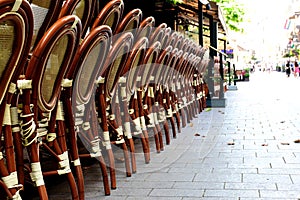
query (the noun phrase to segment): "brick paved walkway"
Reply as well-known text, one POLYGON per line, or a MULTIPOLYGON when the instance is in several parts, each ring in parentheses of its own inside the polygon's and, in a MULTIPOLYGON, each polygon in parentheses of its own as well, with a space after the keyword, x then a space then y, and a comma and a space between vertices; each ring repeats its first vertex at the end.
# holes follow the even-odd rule
MULTIPOLYGON (((283 73, 275 72, 270 73, 256 72, 250 78, 250 82, 237 82, 238 90, 226 92, 227 108, 214 108, 210 111, 202 113, 178 135, 177 139, 172 139, 171 145, 167 146, 164 151, 159 154, 152 152, 150 164, 144 165, 143 154, 137 155, 137 173, 125 178, 123 163, 117 163, 118 168, 117 181, 117 189, 111 191, 111 196, 107 197, 104 196, 100 170, 97 165, 85 171, 86 183, 86 199, 90 200, 103 199, 110 199, 114 200, 123 199, 129 200, 134 199, 155 199, 190 200, 194 199, 221 200, 239 199, 243 200, 258 199, 300 199, 300 144, 294 143, 295 140, 300 139, 300 80, 293 77, 287 78, 283 73), (195 136, 196 132, 201 136, 195 136)), ((50 199, 70 199, 67 183, 62 183, 49 190, 50 199)))

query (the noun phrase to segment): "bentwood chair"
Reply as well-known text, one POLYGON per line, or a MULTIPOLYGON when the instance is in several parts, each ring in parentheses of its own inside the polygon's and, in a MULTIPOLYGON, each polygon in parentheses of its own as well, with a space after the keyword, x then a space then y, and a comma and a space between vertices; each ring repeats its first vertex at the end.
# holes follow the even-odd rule
POLYGON ((124 8, 124 4, 122 0, 113 0, 109 2, 100 10, 93 22, 91 29, 93 29, 100 25, 108 25, 111 29, 113 33, 116 29, 118 25, 121 20, 123 14, 124 8))
MULTIPOLYGON (((89 33, 81 43, 74 59, 65 77, 66 82, 74 82, 70 85, 65 85, 62 95, 62 99, 66 109, 65 115, 67 115, 66 120, 65 120, 69 128, 69 144, 75 167, 77 166, 78 170, 77 174, 81 175, 80 168, 79 169, 80 162, 75 166, 75 160, 80 159, 90 159, 94 158, 98 160, 102 173, 105 195, 110 195, 110 190, 108 177, 105 162, 101 152, 102 147, 101 142, 103 139, 103 135, 101 135, 101 131, 98 127, 98 122, 93 120, 95 97, 96 82, 98 78, 101 68, 109 51, 111 44, 111 35, 112 37, 111 29, 107 26, 103 25, 95 28, 89 33), (78 155, 78 145, 82 144, 79 148, 83 148, 87 151, 82 152, 78 155), (75 126, 77 127, 76 132, 75 131, 75 126), (80 143, 76 141, 80 139, 80 143)), ((83 190, 83 182, 79 189, 83 190)))
MULTIPOLYGON (((124 115, 122 119, 124 128, 124 133, 125 137, 128 142, 129 147, 131 155, 131 159, 132 173, 136 173, 137 169, 136 165, 135 148, 133 138, 133 136, 137 136, 132 130, 131 125, 131 121, 135 121, 138 117, 132 114, 135 114, 132 112, 130 117, 130 113, 129 106, 130 98, 134 93, 136 89, 137 79, 139 74, 140 66, 143 62, 144 57, 148 46, 148 40, 145 36, 137 40, 130 51, 128 58, 126 62, 125 67, 121 75, 119 86, 119 94, 121 105, 122 112, 124 115)), ((147 144, 145 138, 141 137, 144 153, 145 155, 147 152, 147 144)), ((140 131, 139 134, 143 134, 140 131)))
POLYGON ((81 26, 80 19, 76 16, 66 16, 61 18, 51 26, 41 39, 34 50, 30 59, 26 70, 24 79, 18 81, 18 87, 23 93, 22 97, 23 107, 21 115, 21 127, 23 135, 23 144, 27 149, 29 157, 29 162, 26 166, 29 171, 32 182, 37 186, 39 193, 40 199, 48 199, 44 181, 44 177, 55 175, 65 175, 69 183, 73 199, 79 199, 78 192, 75 179, 71 170, 69 160, 70 160, 66 141, 66 137, 58 126, 57 121, 63 119, 58 102, 60 96, 62 81, 71 61, 75 54, 79 44, 81 33, 81 26), (48 156, 43 156, 45 152, 48 156), (48 162, 57 164, 50 164, 48 162))
POLYGON ((72 15, 72 14, 77 16, 80 18, 82 25, 82 36, 80 37, 84 38, 86 33, 87 32, 91 22, 93 15, 94 8, 96 4, 96 0, 66 0, 63 5, 60 12, 59 17, 60 18, 67 15, 72 15))
POLYGON ((162 137, 162 133, 160 127, 160 123, 164 123, 163 124, 166 140, 166 144, 170 144, 170 138, 168 122, 166 120, 165 111, 163 107, 162 108, 163 102, 162 91, 161 82, 160 82, 162 77, 165 66, 167 63, 170 57, 170 53, 173 47, 169 46, 165 49, 159 49, 157 59, 154 66, 154 70, 152 71, 149 85, 148 90, 148 95, 150 98, 149 102, 153 105, 148 107, 152 110, 154 121, 155 126, 159 135, 160 149, 160 150, 164 150, 164 145, 162 137))
MULTIPOLYGON (((132 115, 134 115, 138 120, 133 120, 137 132, 140 133, 141 131, 142 143, 144 139, 147 145, 145 149, 143 147, 145 159, 145 163, 150 163, 150 149, 149 136, 147 128, 147 124, 154 123, 149 121, 152 117, 150 115, 148 105, 144 101, 143 94, 146 93, 147 89, 149 85, 151 76, 153 72, 155 64, 159 54, 161 46, 159 42, 154 42, 147 50, 143 62, 139 67, 139 73, 137 78, 136 89, 133 94, 131 98, 130 106, 129 108, 133 111, 132 115)), ((160 145, 158 136, 159 136, 155 126, 149 127, 152 128, 154 133, 155 143, 157 152, 160 152, 160 145)))
POLYGON ((175 121, 173 115, 172 105, 171 104, 169 92, 171 90, 168 80, 169 82, 169 76, 170 78, 173 69, 173 65, 175 65, 177 58, 176 54, 178 50, 177 48, 172 48, 168 62, 164 65, 161 67, 163 68, 161 74, 159 82, 162 90, 163 102, 162 106, 164 107, 167 115, 166 114, 166 119, 169 120, 172 127, 173 138, 176 138, 176 132, 175 121))
POLYGON ((32 48, 34 48, 47 30, 53 23, 55 23, 58 18, 61 9, 63 4, 64 0, 59 0, 55 1, 49 0, 42 0, 44 1, 38 0, 27 0, 30 4, 34 14, 34 36, 32 42, 32 48))
POLYGON ((24 185, 24 174, 19 170, 23 168, 23 150, 20 135, 17 110, 16 82, 24 68, 27 57, 29 53, 33 32, 33 15, 30 6, 27 1, 17 2, 13 0, 5 0, 0 2, 0 86, 0 135, 1 139, 0 148, 0 199, 20 199, 21 196, 20 192, 24 185))
POLYGON ((116 39, 112 39, 113 43, 106 60, 103 68, 101 68, 98 88, 96 92, 97 103, 96 107, 97 107, 98 116, 103 133, 104 145, 108 154, 109 161, 109 165, 111 180, 111 188, 116 189, 115 163, 112 149, 112 145, 116 146, 116 147, 120 146, 123 150, 125 161, 126 175, 131 176, 130 162, 126 144, 124 138, 123 131, 119 124, 117 123, 115 110, 119 105, 115 98, 116 94, 117 85, 123 70, 131 48, 133 41, 133 37, 132 33, 128 32, 121 35, 116 39))

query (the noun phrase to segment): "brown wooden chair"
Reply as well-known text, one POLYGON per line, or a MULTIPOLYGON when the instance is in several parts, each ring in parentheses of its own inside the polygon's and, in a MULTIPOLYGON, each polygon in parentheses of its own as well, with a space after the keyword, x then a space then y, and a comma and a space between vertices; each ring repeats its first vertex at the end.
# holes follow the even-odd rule
POLYGON ((66 141, 66 137, 62 131, 56 127, 58 119, 62 118, 59 111, 58 100, 60 96, 62 81, 71 61, 75 54, 79 44, 81 33, 81 26, 80 19, 75 16, 66 16, 61 18, 50 27, 39 42, 34 50, 30 59, 26 70, 24 79, 18 81, 18 86, 22 93, 22 99, 23 107, 21 115, 21 125, 23 144, 27 149, 29 157, 29 162, 26 168, 30 173, 31 180, 37 187, 41 199, 49 199, 45 188, 44 177, 55 175, 65 175, 69 183, 73 199, 79 199, 76 182, 70 167, 68 150, 66 141))
POLYGON ((124 8, 124 4, 122 0, 112 0, 106 4, 104 8, 101 9, 94 20, 92 25, 91 30, 95 28, 100 25, 108 25, 114 33, 118 25, 121 20, 123 13, 124 8))
MULTIPOLYGON (((121 75, 122 76, 120 80, 119 87, 119 93, 120 101, 122 105, 120 106, 122 110, 121 111, 124 115, 122 119, 124 129, 124 133, 125 137, 128 142, 131 155, 131 159, 132 173, 136 173, 137 169, 136 164, 135 152, 135 148, 133 138, 133 132, 131 126, 132 120, 136 120, 137 116, 133 115, 132 112, 130 116, 129 107, 130 97, 133 95, 136 89, 137 79, 139 74, 140 66, 143 63, 146 52, 148 45, 148 40, 145 36, 137 40, 130 51, 130 53, 126 62, 125 67, 121 75)), ((144 151, 144 154, 148 153, 147 150, 147 144, 143 136, 141 139, 144 151)), ((119 120, 120 122, 120 117, 119 120)))
POLYGON ((84 160, 94 158, 98 160, 102 173, 105 195, 110 195, 110 190, 108 177, 105 162, 101 152, 101 139, 103 142, 103 136, 99 130, 97 121, 95 122, 93 118, 94 111, 96 82, 98 78, 100 71, 103 66, 105 59, 108 54, 111 44, 111 29, 107 26, 103 25, 95 28, 87 35, 80 45, 72 64, 65 77, 66 83, 71 82, 73 84, 65 84, 62 96, 62 100, 65 106, 66 123, 69 128, 69 146, 71 150, 72 158, 72 162, 77 171, 79 189, 80 194, 84 199, 84 193, 80 191, 83 191, 84 187, 82 174, 80 166, 79 157, 84 160), (78 155, 78 148, 84 148, 85 151, 78 155), (77 135, 80 142, 77 142, 77 135), (82 145, 78 147, 81 143, 82 145))
MULTIPOLYGON (((161 46, 159 42, 154 42, 147 50, 143 62, 139 67, 139 73, 136 85, 136 89, 134 93, 131 98, 130 108, 133 112, 137 119, 134 123, 137 128, 136 129, 138 133, 142 132, 141 133, 142 138, 141 139, 146 141, 147 145, 144 149, 145 163, 150 163, 150 153, 149 134, 147 128, 147 122, 149 119, 149 114, 147 105, 144 101, 143 96, 144 91, 146 93, 154 68, 156 62, 158 58, 161 46), (148 118, 148 120, 145 119, 148 118)), ((158 132, 155 126, 149 128, 152 128, 154 132, 155 143, 157 152, 161 151, 160 150, 160 144, 158 138, 158 132)))
POLYGON ((111 188, 116 190, 115 163, 111 144, 119 146, 123 149, 125 160, 126 175, 129 176, 131 175, 130 162, 126 144, 124 138, 123 131, 119 127, 119 125, 116 120, 115 106, 113 105, 116 103, 115 98, 117 85, 119 81, 121 75, 124 69, 126 61, 128 57, 133 41, 133 37, 132 33, 128 32, 120 35, 115 40, 111 39, 114 41, 100 74, 99 84, 97 92, 97 106, 98 116, 100 120, 100 124, 103 131, 104 137, 104 145, 107 151, 109 158, 109 165, 111 180, 111 188))
POLYGON ((0 132, 1 139, 0 148, 0 199, 21 199, 20 191, 23 189, 24 183, 24 176, 21 172, 23 160, 21 137, 19 128, 17 108, 16 81, 24 68, 30 48, 33 32, 33 15, 30 6, 27 1, 17 2, 13 0, 5 0, 0 2, 0 55, 0 125, 1 123, 0 132))

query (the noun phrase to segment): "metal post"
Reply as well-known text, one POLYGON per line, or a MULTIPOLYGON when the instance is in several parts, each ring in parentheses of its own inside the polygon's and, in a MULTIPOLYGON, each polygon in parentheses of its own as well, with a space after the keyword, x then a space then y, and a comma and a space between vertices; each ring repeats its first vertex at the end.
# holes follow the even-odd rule
POLYGON ((220 52, 219 54, 219 58, 220 62, 219 61, 220 67, 219 66, 220 74, 220 86, 219 99, 223 99, 224 97, 224 84, 223 86, 224 80, 224 75, 223 60, 223 56, 220 52))
POLYGON ((233 68, 234 78, 234 85, 236 85, 236 78, 237 80, 235 69, 235 64, 233 64, 233 68))
POLYGON ((231 84, 231 64, 228 60, 227 64, 228 62, 228 69, 229 81, 228 79, 229 83, 229 87, 231 84))
POLYGON ((201 0, 198 0, 198 22, 199 26, 198 27, 199 31, 198 29, 199 35, 199 45, 203 47, 203 12, 202 8, 203 4, 199 1, 201 0))

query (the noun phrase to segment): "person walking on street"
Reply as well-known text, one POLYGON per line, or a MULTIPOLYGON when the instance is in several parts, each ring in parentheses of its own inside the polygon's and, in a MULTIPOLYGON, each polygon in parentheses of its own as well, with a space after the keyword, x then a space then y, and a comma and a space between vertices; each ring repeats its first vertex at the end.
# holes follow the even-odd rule
POLYGON ((286 68, 285 69, 287 77, 290 77, 291 70, 290 67, 290 62, 288 61, 286 65, 286 68))
POLYGON ((298 77, 300 70, 299 71, 299 66, 297 61, 295 61, 295 62, 294 66, 295 64, 294 76, 297 77, 298 77))

